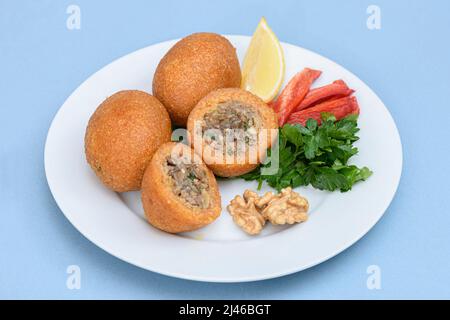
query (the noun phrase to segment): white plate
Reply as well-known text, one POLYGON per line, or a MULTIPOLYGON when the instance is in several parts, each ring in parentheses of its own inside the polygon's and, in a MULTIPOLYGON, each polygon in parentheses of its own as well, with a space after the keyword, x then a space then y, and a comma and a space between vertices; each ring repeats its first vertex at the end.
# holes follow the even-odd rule
MULTIPOLYGON (((330 258, 352 245, 371 229, 384 213, 396 192, 402 170, 402 148, 396 125, 385 106, 372 90, 354 75, 339 65, 315 53, 293 45, 283 43, 286 65, 286 79, 290 79, 295 73, 307 66, 324 71, 315 86, 323 85, 337 79, 344 79, 355 91, 361 107, 359 153, 354 159, 354 163, 367 166, 375 172, 368 181, 355 185, 352 191, 347 193, 319 191, 311 188, 300 188, 296 190, 308 198, 311 204, 310 219, 305 223, 289 227, 267 227, 260 236, 252 237, 248 236, 235 226, 225 208, 232 198, 247 188, 256 189, 256 183, 241 180, 219 181, 223 211, 221 217, 211 225, 198 231, 179 235, 166 234, 150 226, 142 217, 142 209, 138 193, 117 194, 106 189, 98 180, 87 164, 84 155, 84 133, 89 118, 99 104, 107 97, 117 91, 125 89, 140 89, 151 93, 151 85, 154 71, 160 59, 176 41, 168 41, 145 48, 125 56, 108 65, 87 79, 65 102, 55 117, 48 133, 45 150, 45 170, 51 191, 62 212, 81 233, 94 243, 111 254, 134 265, 163 274, 181 278, 203 281, 224 282, 240 282, 272 278, 300 271, 330 258)), ((242 59, 251 38, 245 36, 228 36, 242 59)))

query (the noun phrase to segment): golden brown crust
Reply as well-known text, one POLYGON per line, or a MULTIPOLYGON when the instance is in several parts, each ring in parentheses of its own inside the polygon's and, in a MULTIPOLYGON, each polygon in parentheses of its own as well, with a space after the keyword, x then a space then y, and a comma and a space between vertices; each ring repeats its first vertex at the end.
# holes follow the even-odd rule
MULTIPOLYGON (((195 123, 197 121, 201 121, 206 113, 214 109, 218 104, 229 101, 239 101, 250 106, 259 113, 262 121, 262 129, 278 129, 278 124, 277 115, 263 100, 249 92, 238 88, 226 88, 216 90, 210 93, 202 99, 198 103, 189 116, 187 126, 188 131, 191 138, 191 143, 196 150, 197 148, 193 142, 195 123)), ((256 168, 263 159, 259 155, 264 153, 258 153, 257 163, 248 163, 249 161, 241 164, 235 163, 212 163, 203 152, 202 156, 210 169, 218 176, 227 177, 232 177, 241 175, 249 172, 256 168)), ((270 147, 277 136, 275 134, 270 136, 263 151, 270 147)))
POLYGON ((123 192, 140 189, 142 178, 146 167, 157 148, 163 143, 170 141, 171 135, 171 124, 169 116, 163 105, 154 97, 144 92, 135 90, 117 92, 108 98, 101 104, 90 118, 85 135, 85 152, 88 163, 103 183, 109 188, 117 192, 123 192))
POLYGON ((161 146, 155 153, 145 172, 142 184, 142 201, 146 217, 150 224, 161 230, 171 233, 185 232, 195 230, 213 222, 221 214, 221 201, 217 183, 213 174, 201 160, 199 156, 194 153, 192 149, 187 146, 180 143, 170 142, 161 146), (185 152, 192 155, 204 169, 207 174, 208 183, 211 202, 209 207, 205 209, 189 206, 186 202, 175 195, 170 184, 170 180, 166 175, 162 166, 175 147, 181 148, 185 152))
POLYGON ((173 122, 178 125, 185 125, 190 112, 201 98, 217 88, 239 87, 241 83, 241 71, 235 49, 227 39, 217 34, 211 33, 196 33, 182 39, 173 46, 161 60, 155 72, 153 83, 153 93, 164 105, 167 109, 173 122))

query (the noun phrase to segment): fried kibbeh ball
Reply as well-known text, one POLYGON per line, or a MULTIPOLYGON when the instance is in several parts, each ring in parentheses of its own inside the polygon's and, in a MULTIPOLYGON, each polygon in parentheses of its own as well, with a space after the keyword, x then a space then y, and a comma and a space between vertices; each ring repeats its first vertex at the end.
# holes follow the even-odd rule
POLYGON ((221 201, 217 183, 213 174, 194 151, 189 147, 181 143, 169 142, 161 146, 155 153, 145 172, 142 184, 142 201, 146 217, 149 223, 161 230, 171 233, 192 231, 212 223, 221 214, 221 201))
POLYGON ((201 155, 203 160, 216 176, 229 177, 239 176, 255 169, 266 158, 266 151, 276 141, 278 134, 278 121, 276 113, 262 99, 247 91, 235 88, 217 89, 210 93, 198 103, 189 116, 187 125, 190 143, 196 152, 201 155))
POLYGON ((144 172, 158 146, 171 140, 171 123, 170 118, 164 106, 153 96, 142 91, 129 90, 117 92, 101 103, 89 120, 85 136, 85 152, 88 163, 105 186, 116 192, 125 192, 140 189, 144 172))
POLYGON ((226 38, 214 33, 195 33, 184 38, 176 43, 161 60, 155 72, 153 80, 153 93, 166 107, 174 124, 185 127, 189 114, 199 100, 215 89, 241 86, 241 72, 236 50, 226 38))

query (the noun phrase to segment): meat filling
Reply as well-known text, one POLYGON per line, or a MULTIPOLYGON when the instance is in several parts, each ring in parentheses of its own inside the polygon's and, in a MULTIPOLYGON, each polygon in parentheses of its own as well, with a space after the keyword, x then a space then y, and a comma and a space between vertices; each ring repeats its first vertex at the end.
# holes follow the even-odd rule
POLYGON ((220 104, 213 110, 204 115, 204 123, 203 128, 204 138, 206 142, 216 149, 223 149, 224 153, 233 154, 248 146, 252 146, 256 144, 257 140, 257 131, 260 126, 260 119, 258 114, 249 106, 239 101, 229 101, 220 104))
POLYGON ((171 179, 172 185, 172 190, 174 194, 182 199, 192 207, 198 207, 203 209, 209 207, 209 192, 208 194, 209 186, 207 176, 205 170, 201 168, 198 164, 188 162, 181 158, 168 157, 165 166, 167 174, 171 179))

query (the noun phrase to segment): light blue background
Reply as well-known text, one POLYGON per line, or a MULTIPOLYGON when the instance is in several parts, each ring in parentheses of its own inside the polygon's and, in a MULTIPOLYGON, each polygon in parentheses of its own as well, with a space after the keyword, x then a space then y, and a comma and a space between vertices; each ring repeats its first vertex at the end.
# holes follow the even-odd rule
POLYGON ((0 298, 157 298, 220 298, 293 299, 320 298, 450 298, 450 219, 449 202, 450 50, 450 1, 387 1, 382 0, 322 1, 123 1, 10 1, 0 0, 0 294, 0 298), (43 163, 44 141, 53 116, 73 90, 95 71, 119 57, 140 48, 197 31, 250 35, 263 14, 281 40, 302 46, 331 58, 355 73, 378 93, 390 110, 399 128, 404 148, 404 169, 398 193, 382 220, 359 242, 338 256, 309 270, 282 278, 259 282, 239 284, 202 283, 175 279, 149 272, 120 261, 93 245, 71 226, 55 204, 46 182, 43 163), (372 32, 366 28, 366 8, 371 4, 379 4, 382 14, 382 30, 372 32), (66 267, 72 264, 80 265, 82 272, 82 290, 67 290, 66 285, 66 267), (370 291, 366 286, 366 268, 374 263, 382 270, 382 289, 370 291), (69 31, 66 26, 68 4, 80 5, 82 17, 82 30, 69 31))

